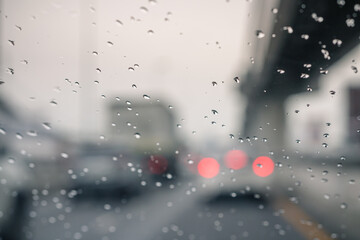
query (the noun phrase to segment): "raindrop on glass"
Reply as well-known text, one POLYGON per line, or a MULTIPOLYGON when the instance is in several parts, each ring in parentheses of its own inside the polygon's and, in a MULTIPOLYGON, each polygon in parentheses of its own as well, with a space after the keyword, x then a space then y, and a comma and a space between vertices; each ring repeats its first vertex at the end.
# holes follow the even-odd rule
POLYGON ((145 7, 144 6, 140 7, 140 9, 142 12, 147 13, 148 11, 149 10, 145 7))
POLYGON ((358 73, 358 71, 357 67, 353 66, 351 66, 351 69, 355 72, 353 73, 358 73))
POLYGON ((300 78, 305 79, 309 78, 309 74, 303 73, 301 73, 300 78))
POLYGON ((51 124, 48 122, 43 122, 42 125, 46 130, 51 130, 51 124))
POLYGON ((257 30, 256 33, 256 37, 260 39, 265 37, 265 35, 261 30, 257 30))
POLYGON ((117 18, 116 22, 118 25, 123 26, 123 23, 119 20, 117 18))

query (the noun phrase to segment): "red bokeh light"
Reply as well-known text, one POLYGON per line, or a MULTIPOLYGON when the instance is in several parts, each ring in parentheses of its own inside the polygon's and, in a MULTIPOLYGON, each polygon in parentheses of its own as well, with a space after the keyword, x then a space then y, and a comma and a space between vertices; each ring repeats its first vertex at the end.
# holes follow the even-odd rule
POLYGON ((265 156, 261 156, 257 158, 256 158, 252 165, 253 170, 255 174, 261 177, 266 177, 272 174, 274 170, 274 163, 271 158, 265 156))
POLYGON ((231 150, 233 151, 229 151, 225 156, 225 160, 224 158, 225 164, 226 166, 231 169, 237 170, 242 168, 246 166, 247 164, 248 158, 245 152, 238 150, 231 150))
POLYGON ((200 175, 205 178, 212 178, 216 176, 219 172, 220 166, 218 162, 213 158, 203 158, 199 163, 197 167, 200 175))
POLYGON ((168 162, 166 158, 162 156, 156 155, 151 155, 149 159, 148 160, 148 167, 151 173, 156 174, 161 174, 165 172, 167 170, 168 166, 168 162))

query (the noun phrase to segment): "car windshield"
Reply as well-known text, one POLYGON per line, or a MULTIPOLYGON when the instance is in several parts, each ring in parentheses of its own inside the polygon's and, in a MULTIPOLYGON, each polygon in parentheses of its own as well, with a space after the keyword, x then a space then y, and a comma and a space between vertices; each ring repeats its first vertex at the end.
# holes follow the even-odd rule
POLYGON ((360 51, 360 2, 355 0, 214 0, 210 1, 116 0, 1 0, 0 6, 0 240, 130 239, 139 240, 185 239, 189 240, 288 239, 301 240, 360 239, 360 80, 358 71, 360 51))

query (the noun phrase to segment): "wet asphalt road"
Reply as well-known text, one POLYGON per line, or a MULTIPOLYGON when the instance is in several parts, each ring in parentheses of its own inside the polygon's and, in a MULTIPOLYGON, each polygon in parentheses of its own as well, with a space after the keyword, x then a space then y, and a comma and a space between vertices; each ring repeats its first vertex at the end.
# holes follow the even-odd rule
POLYGON ((83 196, 71 199, 57 192, 36 198, 29 210, 29 216, 23 228, 23 239, 51 240, 64 239, 128 239, 135 240, 152 239, 156 240, 165 239, 228 239, 232 240, 241 239, 304 239, 301 233, 295 230, 292 225, 287 222, 268 200, 254 199, 251 194, 240 197, 232 198, 227 195, 223 196, 204 197, 191 186, 177 186, 173 189, 164 186, 160 188, 154 188, 141 194, 133 196, 118 195, 115 198, 113 194, 102 196, 98 195, 88 196, 83 196))

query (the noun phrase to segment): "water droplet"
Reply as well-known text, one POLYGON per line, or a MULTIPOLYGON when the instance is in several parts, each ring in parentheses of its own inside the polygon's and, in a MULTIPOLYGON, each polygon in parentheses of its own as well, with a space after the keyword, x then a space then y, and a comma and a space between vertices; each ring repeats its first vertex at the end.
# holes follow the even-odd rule
POLYGON ((192 159, 188 159, 187 161, 189 165, 190 163, 190 165, 194 164, 194 161, 192 159))
POLYGON ((329 133, 324 133, 323 136, 327 138, 329 135, 329 133))
POLYGON ((176 127, 178 128, 182 128, 182 125, 181 124, 177 124, 176 127))
POLYGON ((260 39, 265 37, 265 34, 260 30, 256 30, 256 34, 257 38, 259 38, 260 39))
POLYGON ((331 124, 332 123, 328 122, 327 121, 326 126, 331 126, 331 124))
POLYGON ((140 133, 135 133, 134 136, 136 139, 140 139, 141 137, 140 133))
POLYGON ((36 137, 37 136, 37 132, 33 130, 29 130, 31 131, 27 131, 27 135, 31 136, 32 137, 36 137))
POLYGON ((217 86, 217 82, 213 81, 212 84, 212 86, 217 86))
POLYGON ((6 133, 5 129, 1 128, 0 129, 0 134, 6 135, 6 133))
POLYGON ((101 73, 101 69, 100 68, 96 68, 96 71, 99 73, 101 73))
POLYGON ((301 38, 307 40, 309 39, 309 35, 307 34, 303 34, 302 33, 301 38))
POLYGON ((333 90, 332 90, 328 92, 332 95, 335 95, 336 92, 333 90))
POLYGON ((114 43, 110 41, 107 41, 108 46, 110 46, 110 47, 114 45, 114 43))
POLYGON ((317 15, 316 13, 312 13, 311 17, 312 15, 312 17, 315 21, 320 23, 324 21, 323 17, 317 15))
POLYGON ((345 20, 347 27, 355 27, 355 20, 352 18, 348 18, 350 19, 346 19, 346 22, 345 20))
POLYGON ((137 88, 136 84, 132 84, 132 88, 136 89, 137 88))
POLYGON ((277 14, 278 13, 278 9, 276 8, 272 8, 271 11, 273 14, 277 14))
POLYGON ((43 122, 42 125, 46 130, 51 130, 51 124, 48 122, 43 122))
POLYGON ((258 167, 261 168, 263 167, 263 165, 259 163, 255 165, 258 167))
POLYGON ((283 30, 288 32, 290 34, 294 33, 293 32, 293 28, 290 26, 285 26, 284 25, 283 30))
POLYGON ((150 96, 149 96, 145 94, 144 93, 143 98, 149 100, 150 98, 150 96))
POLYGON ((22 138, 23 140, 23 137, 20 133, 16 133, 16 138, 21 140, 22 138))
POLYGON ((285 70, 281 69, 277 69, 277 72, 280 74, 284 74, 285 72, 285 70))
POLYGON ((312 92, 314 90, 309 86, 307 86, 307 90, 308 92, 312 92))
POLYGON ((149 10, 145 7, 144 6, 140 7, 140 9, 142 12, 147 13, 148 11, 149 10))
POLYGON ((357 67, 353 66, 351 66, 351 69, 355 72, 353 73, 358 73, 358 71, 357 67))
POLYGON ((297 138, 296 143, 301 143, 301 141, 302 140, 298 139, 297 138))
POLYGON ((213 109, 211 110, 214 115, 218 115, 218 111, 213 109))
POLYGON ((58 104, 55 100, 51 100, 50 103, 53 107, 54 106, 58 105, 58 104))
POLYGON ((329 147, 328 146, 328 144, 326 143, 322 143, 322 146, 325 148, 329 147))
POLYGON ((301 73, 300 78, 305 79, 309 78, 309 74, 303 73, 301 73))
POLYGON ((325 169, 322 173, 322 175, 327 175, 328 173, 327 169, 326 171, 325 169))
POLYGON ((59 154, 62 155, 60 156, 66 159, 70 156, 68 154, 63 152, 64 153, 59 154))
POLYGON ((346 157, 345 156, 341 156, 340 159, 340 160, 345 161, 346 159, 346 157))
POLYGON ((342 44, 342 41, 339 39, 333 39, 332 41, 333 45, 337 45, 339 48, 342 44))
POLYGON ((295 110, 295 113, 299 113, 301 111, 299 110, 295 110))
POLYGON ((325 75, 327 75, 328 74, 328 70, 325 70, 321 69, 320 72, 320 74, 325 75))
POLYGON ((24 60, 26 59, 22 60, 19 62, 26 65, 29 63, 28 60, 24 60))
POLYGON ((349 184, 355 184, 355 179, 350 179, 349 182, 349 184))
POLYGON ((325 49, 321 49, 321 53, 323 54, 324 59, 329 60, 331 59, 329 51, 325 49))
POLYGON ((347 207, 348 207, 346 203, 341 203, 340 206, 341 209, 347 209, 347 207))
POLYGON ((14 69, 12 68, 7 68, 7 73, 12 74, 10 75, 14 75, 14 69))
POLYGON ((146 32, 150 35, 153 35, 154 33, 154 31, 153 30, 149 30, 146 32))
POLYGON ((129 67, 128 70, 132 72, 136 70, 132 67, 129 67))
POLYGON ((250 61, 252 65, 253 64, 255 63, 254 58, 255 57, 250 57, 250 61))
POLYGON ((97 51, 93 51, 92 54, 96 56, 98 55, 98 52, 97 51))
POLYGON ((7 41, 11 44, 9 45, 15 46, 15 42, 13 40, 9 40, 7 41))
POLYGON ((233 139, 236 137, 232 134, 229 134, 229 136, 232 140, 233 139))
POLYGON ((169 109, 173 109, 173 106, 171 105, 168 106, 169 109))
POLYGON ((239 77, 235 77, 234 80, 236 83, 240 83, 240 78, 239 77))
POLYGON ((118 25, 123 26, 123 23, 119 20, 117 19, 115 20, 118 25))

